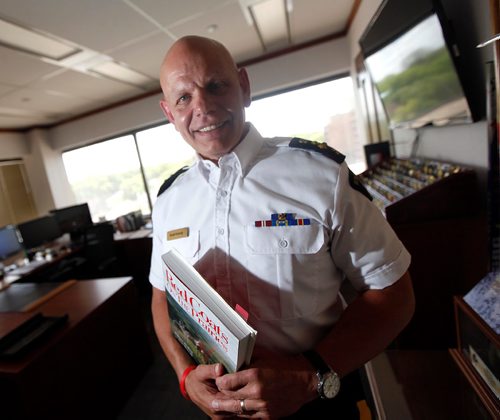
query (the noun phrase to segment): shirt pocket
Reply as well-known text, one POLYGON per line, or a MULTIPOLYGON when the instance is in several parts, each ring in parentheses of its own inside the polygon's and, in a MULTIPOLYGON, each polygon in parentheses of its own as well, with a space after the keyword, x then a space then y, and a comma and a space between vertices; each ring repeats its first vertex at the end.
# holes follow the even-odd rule
POLYGON ((320 258, 325 258, 325 235, 321 225, 317 224, 302 226, 259 227, 247 226, 245 230, 245 236, 247 255, 247 289, 250 311, 254 316, 261 320, 280 320, 299 318, 315 312, 318 295, 318 277, 316 261, 320 258))
POLYGON ((165 242, 165 252, 173 248, 175 248, 189 263, 194 264, 199 257, 200 247, 200 236, 199 231, 190 230, 189 236, 165 242))

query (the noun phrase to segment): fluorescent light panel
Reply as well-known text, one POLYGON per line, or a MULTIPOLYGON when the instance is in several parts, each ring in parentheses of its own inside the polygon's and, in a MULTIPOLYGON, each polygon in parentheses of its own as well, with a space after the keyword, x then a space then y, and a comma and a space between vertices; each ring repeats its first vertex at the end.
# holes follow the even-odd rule
POLYGON ((266 0, 251 6, 251 10, 262 38, 267 48, 277 44, 283 44, 284 42, 288 42, 288 34, 287 19, 284 0, 266 0))
POLYGON ((106 77, 130 84, 140 87, 145 87, 152 82, 152 79, 144 75, 117 63, 113 61, 108 61, 110 62, 105 62, 89 69, 89 72, 93 72, 106 77))
POLYGON ((0 43, 8 47, 37 55, 44 61, 59 66, 86 73, 92 73, 121 82, 133 85, 137 87, 147 88, 154 80, 149 77, 144 75, 114 61, 110 57, 91 50, 75 47, 40 33, 25 28, 2 19, 0 19, 0 43))
POLYGON ((78 48, 66 44, 55 39, 31 30, 26 29, 22 27, 4 20, 0 19, 0 43, 8 47, 16 49, 44 57, 50 58, 55 60, 59 60, 77 52, 78 48))

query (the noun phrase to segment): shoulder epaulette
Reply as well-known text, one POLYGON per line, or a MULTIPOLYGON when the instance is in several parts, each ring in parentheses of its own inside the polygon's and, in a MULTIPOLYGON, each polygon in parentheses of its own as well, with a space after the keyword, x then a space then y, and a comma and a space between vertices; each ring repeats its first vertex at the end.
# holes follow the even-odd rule
POLYGON ((371 201, 373 201, 373 198, 364 185, 361 181, 359 177, 356 175, 349 169, 349 183, 351 187, 360 192, 365 196, 371 201))
POLYGON ((164 181, 159 190, 157 196, 161 195, 164 191, 170 187, 177 177, 187 170, 189 166, 185 166, 178 170, 168 178, 164 181))
POLYGON ((321 154, 331 159, 340 164, 345 160, 345 156, 333 148, 329 146, 323 142, 316 142, 308 140, 298 138, 294 138, 289 142, 289 147, 302 149, 316 152, 321 154))

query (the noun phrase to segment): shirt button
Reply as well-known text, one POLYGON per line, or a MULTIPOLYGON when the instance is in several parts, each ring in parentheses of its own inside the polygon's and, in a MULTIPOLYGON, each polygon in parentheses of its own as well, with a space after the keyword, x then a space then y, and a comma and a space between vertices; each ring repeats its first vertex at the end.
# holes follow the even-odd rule
POLYGON ((227 195, 227 191, 223 190, 221 191, 220 192, 220 196, 222 197, 226 197, 227 195))
POLYGON ((284 239, 281 239, 279 242, 279 246, 282 248, 286 248, 288 245, 288 241, 284 239))
POLYGON ((219 235, 223 235, 224 234, 224 230, 223 228, 219 228, 218 227, 217 232, 219 235))

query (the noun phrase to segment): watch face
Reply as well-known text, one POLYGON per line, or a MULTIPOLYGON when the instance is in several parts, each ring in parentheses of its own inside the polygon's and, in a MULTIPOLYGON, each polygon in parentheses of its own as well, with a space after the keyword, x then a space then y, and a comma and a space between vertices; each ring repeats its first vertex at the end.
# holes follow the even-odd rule
POLYGON ((337 374, 333 372, 328 372, 323 375, 323 384, 322 389, 324 397, 330 399, 335 397, 338 393, 340 389, 340 380, 337 374))

